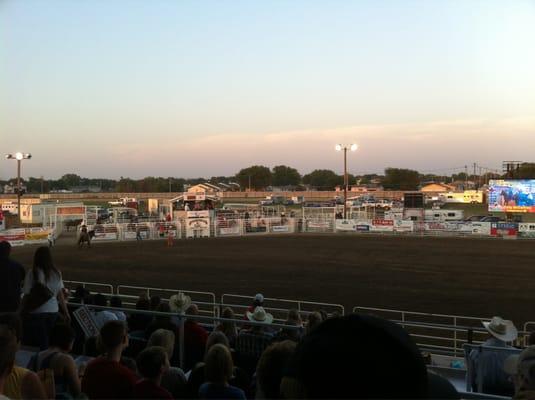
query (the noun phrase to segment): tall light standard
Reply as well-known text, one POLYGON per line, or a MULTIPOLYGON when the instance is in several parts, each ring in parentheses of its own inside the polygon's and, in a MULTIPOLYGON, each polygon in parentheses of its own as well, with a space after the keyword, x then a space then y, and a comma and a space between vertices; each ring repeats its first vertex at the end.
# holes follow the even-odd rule
POLYGON ((6 159, 12 159, 17 160, 17 207, 18 220, 20 226, 21 224, 21 186, 20 182, 21 168, 21 161, 24 159, 31 159, 31 153, 24 153, 18 152, 14 154, 6 154, 6 159))
POLYGON ((344 153, 344 219, 347 219, 347 197, 348 185, 347 162, 347 152, 348 150, 352 151, 356 151, 358 147, 357 144, 345 145, 338 144, 334 147, 336 151, 343 151, 344 153))

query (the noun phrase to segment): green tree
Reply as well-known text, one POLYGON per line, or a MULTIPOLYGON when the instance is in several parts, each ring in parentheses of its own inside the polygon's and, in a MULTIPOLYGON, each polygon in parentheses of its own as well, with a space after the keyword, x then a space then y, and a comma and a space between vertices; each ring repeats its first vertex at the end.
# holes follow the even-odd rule
POLYGON ((249 186, 253 189, 257 190, 264 189, 271 184, 272 176, 270 169, 268 167, 257 165, 256 165, 240 170, 236 175, 236 179, 240 185, 244 188, 248 188, 249 186))
POLYGON ((515 170, 510 174, 513 179, 535 179, 535 163, 523 163, 519 168, 515 170))
POLYGON ((297 170, 291 167, 286 166, 281 165, 273 167, 272 172, 272 182, 273 186, 297 186, 301 181, 301 176, 297 170))
POLYGON ((416 171, 408 169, 392 168, 386 168, 385 171, 385 177, 383 181, 383 185, 385 189, 396 190, 417 190, 420 183, 420 174, 416 171))
POLYGON ((82 178, 79 176, 73 173, 63 175, 60 179, 60 185, 65 189, 69 189, 73 187, 74 186, 80 186, 82 178))
POLYGON ((319 190, 333 190, 335 186, 343 184, 343 176, 338 175, 331 170, 323 170, 315 170, 310 173, 303 176, 303 181, 304 183, 314 187, 319 190))

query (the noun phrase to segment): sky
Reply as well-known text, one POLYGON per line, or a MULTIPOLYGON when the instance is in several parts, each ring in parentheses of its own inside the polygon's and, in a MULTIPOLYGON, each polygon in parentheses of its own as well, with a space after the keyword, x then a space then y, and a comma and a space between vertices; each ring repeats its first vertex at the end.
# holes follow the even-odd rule
MULTIPOLYGON (((535 161, 535 0, 322 0, 269 0, 265 1, 215 0, 1 0, 0 5, 0 153, 31 152, 34 158, 23 162, 23 176, 57 178, 68 172, 87 177, 124 177, 165 176, 188 177, 231 175, 252 164, 293 166, 303 173, 326 168, 342 173, 343 158, 333 145, 357 143, 360 149, 348 156, 349 171, 355 174, 381 172, 386 167, 412 168, 424 172, 450 173, 475 162, 484 167, 500 169, 502 160, 535 161)), ((0 179, 16 175, 13 160, 0 161, 0 179)))

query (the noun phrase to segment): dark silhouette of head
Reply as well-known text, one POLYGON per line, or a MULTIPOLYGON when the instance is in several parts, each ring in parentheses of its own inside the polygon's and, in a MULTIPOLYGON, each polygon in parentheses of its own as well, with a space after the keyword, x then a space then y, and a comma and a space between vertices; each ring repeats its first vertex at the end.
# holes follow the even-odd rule
POLYGON ((293 373, 303 386, 307 398, 424 398, 427 394, 427 376, 425 363, 416 345, 405 331, 398 325, 377 317, 353 314, 345 317, 326 320, 308 334, 297 347, 292 364, 293 373))

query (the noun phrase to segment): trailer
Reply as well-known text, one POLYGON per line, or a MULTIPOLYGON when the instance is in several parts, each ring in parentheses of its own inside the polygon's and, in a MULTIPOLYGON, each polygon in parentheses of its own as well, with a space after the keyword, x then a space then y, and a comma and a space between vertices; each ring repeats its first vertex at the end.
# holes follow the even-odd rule
POLYGON ((424 220, 427 222, 441 222, 458 221, 462 221, 464 218, 464 210, 444 210, 424 210, 424 220))

